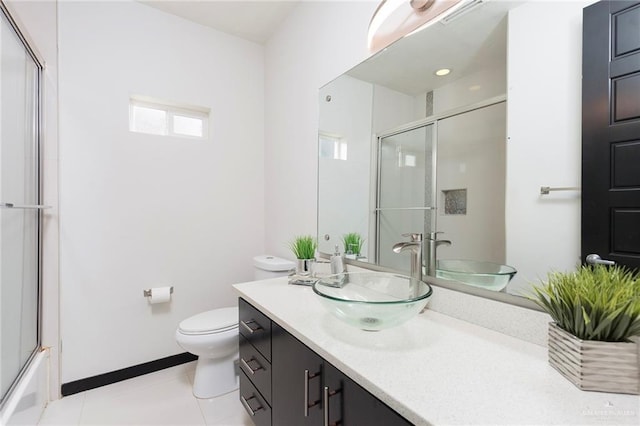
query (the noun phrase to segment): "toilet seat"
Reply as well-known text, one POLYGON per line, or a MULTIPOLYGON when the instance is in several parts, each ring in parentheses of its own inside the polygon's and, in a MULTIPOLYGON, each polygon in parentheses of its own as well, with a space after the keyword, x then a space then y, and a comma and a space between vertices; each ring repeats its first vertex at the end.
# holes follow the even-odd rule
POLYGON ((179 324, 178 331, 183 334, 188 335, 199 335, 220 333, 232 330, 238 327, 238 321, 239 315, 237 307, 230 307, 211 310, 195 315, 184 320, 179 324))

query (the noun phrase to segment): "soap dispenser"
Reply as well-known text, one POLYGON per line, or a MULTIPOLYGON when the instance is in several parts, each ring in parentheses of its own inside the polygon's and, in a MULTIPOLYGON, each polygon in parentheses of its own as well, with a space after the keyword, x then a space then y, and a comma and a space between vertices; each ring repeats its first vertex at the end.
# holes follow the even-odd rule
POLYGON ((335 252, 330 258, 331 274, 339 274, 344 272, 344 266, 342 257, 339 251, 339 246, 335 244, 335 252))

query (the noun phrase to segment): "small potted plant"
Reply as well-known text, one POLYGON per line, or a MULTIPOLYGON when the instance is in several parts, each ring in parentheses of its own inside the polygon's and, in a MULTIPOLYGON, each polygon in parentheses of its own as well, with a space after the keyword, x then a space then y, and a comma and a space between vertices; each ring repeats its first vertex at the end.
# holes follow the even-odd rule
POLYGON ((361 257, 361 252, 364 240, 359 233, 354 232, 343 235, 343 241, 345 253, 345 257, 351 259, 356 259, 361 257))
POLYGON ((290 243, 290 247, 297 260, 296 265, 296 274, 303 276, 313 275, 315 260, 315 253, 317 246, 316 240, 311 235, 306 235, 302 236, 298 236, 290 243))
POLYGON ((547 282, 538 287, 534 287, 534 295, 530 298, 552 317, 554 322, 549 324, 549 363, 564 376, 582 390, 636 394, 640 394, 640 370, 637 337, 640 333, 640 276, 622 266, 581 266, 577 271, 565 273, 549 273, 547 282))

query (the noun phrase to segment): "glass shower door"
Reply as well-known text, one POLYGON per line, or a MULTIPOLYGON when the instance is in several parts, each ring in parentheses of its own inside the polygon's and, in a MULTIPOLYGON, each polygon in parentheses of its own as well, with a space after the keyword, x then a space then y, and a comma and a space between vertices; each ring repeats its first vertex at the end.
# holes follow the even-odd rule
POLYGON ((389 136, 379 138, 378 155, 378 174, 376 216, 377 220, 376 233, 376 259, 378 264, 398 270, 409 272, 410 261, 407 254, 397 254, 392 251, 392 246, 397 242, 410 239, 401 236, 406 233, 428 233, 433 229, 435 217, 431 209, 435 205, 433 200, 434 182, 434 148, 433 123, 389 136))
POLYGON ((39 196, 38 113, 40 68, 4 14, 0 12, 0 394, 3 400, 31 357, 39 347, 39 221, 40 215, 39 196))

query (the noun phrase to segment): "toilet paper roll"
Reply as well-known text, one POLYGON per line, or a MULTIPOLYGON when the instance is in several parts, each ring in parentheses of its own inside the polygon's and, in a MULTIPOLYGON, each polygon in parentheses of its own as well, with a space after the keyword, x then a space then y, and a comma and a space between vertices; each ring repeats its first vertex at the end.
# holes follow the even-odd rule
POLYGON ((151 289, 151 296, 149 300, 151 304, 156 304, 169 302, 171 299, 171 288, 167 286, 168 287, 159 287, 151 289))

